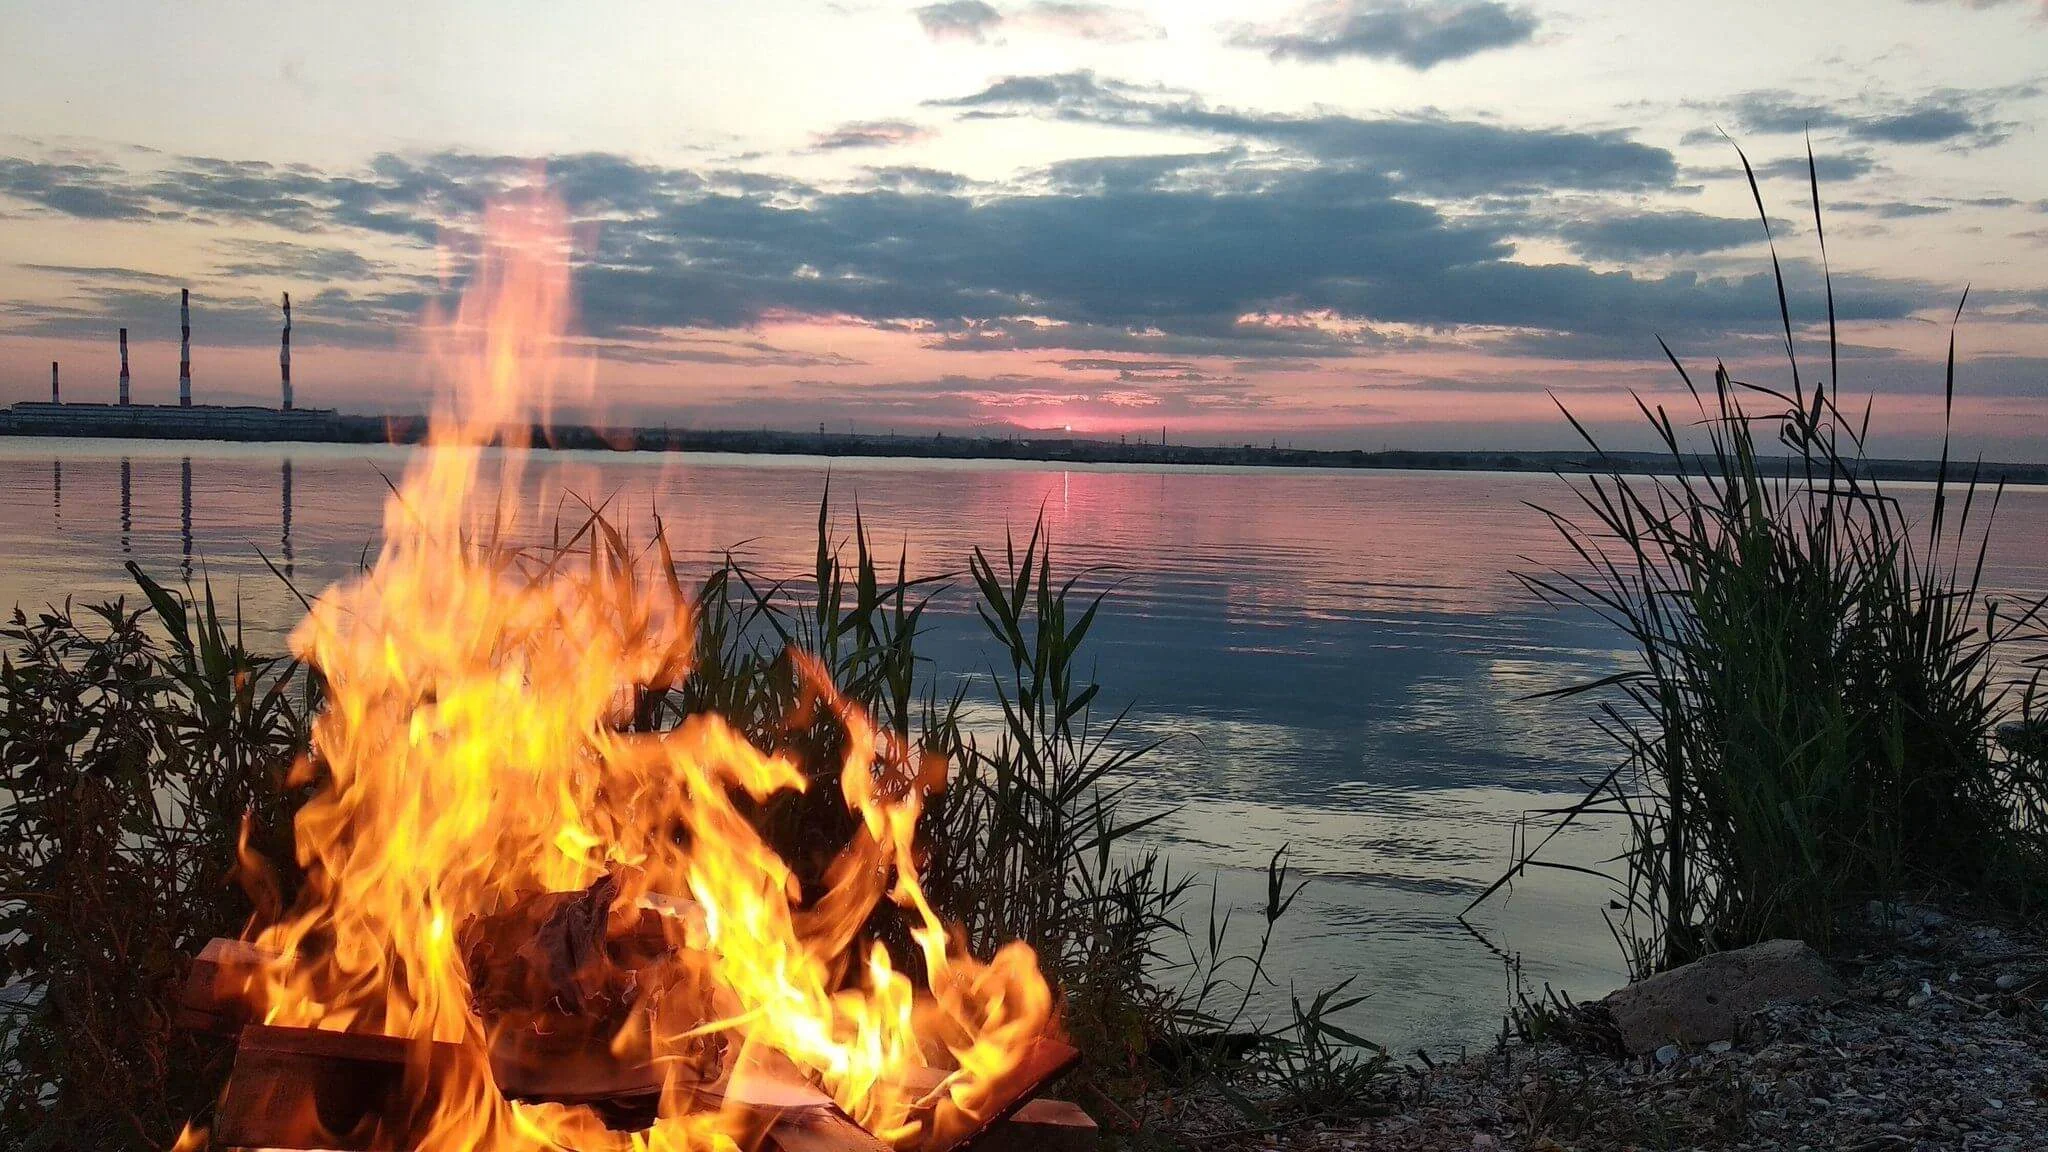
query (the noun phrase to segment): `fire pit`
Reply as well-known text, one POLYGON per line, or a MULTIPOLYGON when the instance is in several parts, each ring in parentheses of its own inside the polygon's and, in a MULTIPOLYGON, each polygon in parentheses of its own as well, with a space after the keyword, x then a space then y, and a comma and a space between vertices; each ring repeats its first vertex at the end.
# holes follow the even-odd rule
POLYGON ((853 830, 820 875, 800 880, 749 816, 777 796, 817 786, 791 755, 765 753, 716 715, 693 715, 667 731, 635 727, 636 700, 687 674, 695 623, 662 547, 637 556, 600 520, 586 525, 584 545, 523 552, 514 510, 538 386, 563 374, 557 359, 568 303, 565 228, 553 202, 537 196, 492 210, 485 249, 459 312, 428 329, 452 388, 437 406, 427 446, 387 502, 384 546, 374 569, 319 596, 292 638, 294 652, 322 675, 327 695, 303 772, 320 783, 294 825, 303 882, 295 901, 239 941, 214 941, 196 961, 182 1011, 189 1026, 239 1032, 236 1062, 208 1139, 215 1147, 462 1150, 888 1149, 951 1152, 979 1140, 1073 1147, 1094 1129, 1072 1106, 1032 1101, 1076 1056, 1058 1037, 1051 991, 1030 948, 1018 942, 976 957, 924 896, 914 838, 933 770, 838 692, 822 664, 792 652, 803 694, 793 713, 832 730, 838 797, 853 830), (873 926, 880 911, 897 927, 893 954, 873 926))
MULTIPOLYGON (((245 993, 269 958, 246 942, 216 938, 198 956, 182 999, 180 1023, 187 1028, 238 1035, 236 1063, 210 1137, 218 1148, 326 1149, 338 1152, 412 1146, 408 1126, 438 1105, 431 1086, 462 1059, 461 1046, 432 1042, 420 1045, 386 1036, 250 1024, 245 993), (408 1068, 423 1070, 409 1083, 408 1068)), ((1059 1041, 1039 1038, 1021 1061, 1004 1098, 995 1101, 975 1128, 952 1139, 917 1146, 935 1152, 1026 1150, 1033 1152, 1093 1152, 1098 1130, 1092 1118, 1071 1103, 1037 1097, 1038 1091, 1074 1066, 1077 1052, 1059 1041)), ((733 1110, 766 1145, 787 1152, 833 1149, 885 1149, 891 1147, 862 1127, 788 1067, 734 1087, 730 1076, 689 1083, 692 1106, 710 1111, 733 1110)), ((512 1098, 588 1107, 612 1132, 647 1130, 659 1117, 661 1083, 605 1081, 580 1062, 581 1050, 542 1070, 554 1078, 507 1089, 512 1098)), ((915 1068, 903 1086, 923 1096, 942 1085, 945 1072, 915 1068)))

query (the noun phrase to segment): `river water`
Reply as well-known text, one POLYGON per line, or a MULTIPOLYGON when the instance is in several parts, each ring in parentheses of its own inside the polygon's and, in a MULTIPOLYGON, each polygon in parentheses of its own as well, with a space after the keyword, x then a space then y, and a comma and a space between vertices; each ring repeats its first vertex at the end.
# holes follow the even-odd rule
MULTIPOLYGON (((1512 576, 1574 561, 1536 505, 1570 510, 1565 482, 1530 474, 1088 467, 972 462, 559 452, 535 459, 536 487, 601 500, 643 533, 659 514, 683 567, 699 572, 728 550, 770 575, 809 573, 817 512, 829 478, 838 535, 850 533, 855 506, 885 553, 906 549, 912 576, 963 572, 972 547, 995 549, 1043 515, 1058 570, 1112 590, 1090 640, 1105 703, 1129 707, 1130 737, 1167 740, 1133 775, 1132 813, 1167 811, 1147 836, 1178 868, 1210 876, 1242 932, 1257 918, 1267 860, 1281 847, 1308 887, 1280 926, 1266 1008, 1348 976, 1371 995, 1345 1022, 1398 1052, 1483 1045, 1498 1029, 1510 986, 1504 955, 1519 957, 1522 980, 1598 996, 1622 979, 1621 959, 1600 912, 1607 890, 1584 876, 1533 873, 1461 925, 1456 914, 1507 865, 1518 819, 1571 798, 1614 757, 1588 719, 1590 703, 1531 701, 1530 694, 1616 671, 1629 656, 1619 635, 1598 621, 1536 602, 1512 576)), ((252 645, 280 647, 301 609, 265 558, 310 595, 374 557, 384 498, 412 450, 386 447, 0 439, 0 603, 33 609, 51 601, 137 597, 122 567, 131 558, 164 583, 209 577, 218 597, 237 603, 252 645)), ((2048 488, 2007 491, 1985 583, 2014 595, 2048 592, 2048 488)), ((935 602, 921 651, 950 676, 986 672, 990 657, 964 576, 935 602)), ((1588 828, 1559 845, 1559 859, 1592 864, 1620 845, 1615 829, 1588 828)))

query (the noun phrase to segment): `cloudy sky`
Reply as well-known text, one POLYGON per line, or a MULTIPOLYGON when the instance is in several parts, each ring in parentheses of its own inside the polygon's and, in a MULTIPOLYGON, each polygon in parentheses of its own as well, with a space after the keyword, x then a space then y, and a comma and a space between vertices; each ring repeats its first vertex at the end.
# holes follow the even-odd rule
POLYGON ((46 396, 48 362, 63 360, 68 398, 112 399, 115 328, 130 327, 139 401, 175 395, 177 288, 194 290, 198 397, 226 402, 273 396, 278 292, 293 292, 300 402, 360 411, 421 408, 425 383, 412 332, 425 307, 459 284, 484 201, 541 173, 578 221, 580 328, 610 417, 701 426, 924 430, 1005 427, 1338 446, 1545 447, 1569 442, 1552 394, 1597 424, 1620 423, 1632 390, 1669 400, 1677 383, 1656 338, 1704 373, 1718 357, 1760 381, 1785 377, 1769 250, 1733 144, 1756 163, 1810 369, 1824 369, 1825 314, 1804 148, 1817 153, 1847 390, 1876 393, 1887 449, 1923 450, 1937 427, 1948 322, 1967 283, 1957 423, 1974 448, 1996 458, 2048 460, 2048 6, 2043 0, 1390 0, 1079 2, 1026 0, 553 3, 501 0, 288 4, 11 0, 0 53, 0 401, 46 396))

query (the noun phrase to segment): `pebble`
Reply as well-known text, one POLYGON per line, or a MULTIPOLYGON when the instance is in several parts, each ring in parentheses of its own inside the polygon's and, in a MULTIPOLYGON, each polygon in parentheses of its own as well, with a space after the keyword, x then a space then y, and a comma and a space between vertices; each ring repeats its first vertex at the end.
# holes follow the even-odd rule
POLYGON ((1198 1108, 1185 1096, 1140 1121, 1206 1152, 1240 1152, 1262 1146, 1282 1152, 1517 1152, 1663 1147, 1714 1150, 2037 1150, 2048 1148, 2040 1103, 2048 1098, 2048 1008, 2024 988, 2039 978, 2048 940, 2039 930, 1977 928, 1917 905, 1907 912, 1927 936, 1924 956, 1895 937, 1871 945, 1842 971, 1850 994, 1836 1005, 1775 1005, 1744 1021, 1741 1047, 1722 1039, 1691 1055, 1670 1044, 1645 1057, 1619 1059, 1550 1042, 1531 1046, 1510 1042, 1460 1062, 1407 1070, 1375 1080, 1376 1114, 1330 1123, 1328 1130, 1293 1129, 1270 1145, 1244 1134, 1245 1116, 1219 1097, 1198 1108))

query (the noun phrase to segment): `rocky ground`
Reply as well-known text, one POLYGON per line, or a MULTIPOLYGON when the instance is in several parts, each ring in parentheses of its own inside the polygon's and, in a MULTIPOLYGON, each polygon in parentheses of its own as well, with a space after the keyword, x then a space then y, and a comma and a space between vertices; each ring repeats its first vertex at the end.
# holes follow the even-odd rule
POLYGON ((1195 1146, 1330 1152, 1532 1150, 1806 1149, 1851 1152, 2048 1149, 2048 936, 2019 926, 1953 918, 1924 907, 1893 908, 1832 962, 1838 990, 1819 1003, 1771 1005, 1740 1015, 1731 1038, 1690 1045, 1667 1044, 1647 1055, 1623 1056, 1612 1018, 1600 1007, 1543 1016, 1530 1022, 1531 1041, 1510 1041, 1455 1065, 1411 1068, 1396 1075, 1369 1118, 1262 1133, 1247 1131, 1240 1111, 1183 1102, 1170 1126, 1195 1135, 1195 1146))

